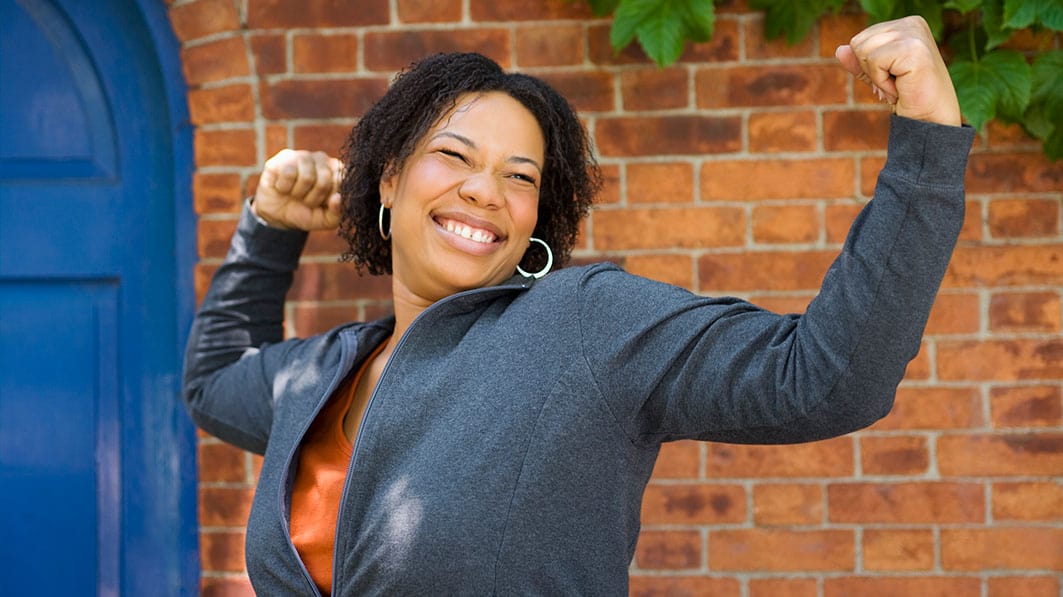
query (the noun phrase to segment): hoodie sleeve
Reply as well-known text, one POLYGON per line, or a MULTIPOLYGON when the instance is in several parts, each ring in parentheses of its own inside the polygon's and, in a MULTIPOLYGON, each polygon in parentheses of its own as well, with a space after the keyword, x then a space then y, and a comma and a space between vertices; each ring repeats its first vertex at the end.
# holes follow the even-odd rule
POLYGON ((615 268, 593 268, 582 278, 578 292, 582 347, 598 388, 631 440, 646 443, 686 438, 742 443, 788 443, 818 440, 864 428, 888 413, 908 362, 917 354, 924 327, 962 225, 964 214, 964 173, 974 131, 968 127, 947 127, 893 116, 886 164, 879 176, 874 198, 855 220, 841 252, 826 274, 819 293, 803 315, 776 315, 734 298, 713 299, 626 274, 615 268))
POLYGON ((283 342, 283 304, 308 233, 268 227, 252 213, 248 202, 245 206, 226 258, 217 271, 192 327, 186 351, 182 394, 193 420, 207 432, 242 448, 258 453, 264 452, 273 417, 272 381, 274 373, 286 360, 294 342, 283 342))

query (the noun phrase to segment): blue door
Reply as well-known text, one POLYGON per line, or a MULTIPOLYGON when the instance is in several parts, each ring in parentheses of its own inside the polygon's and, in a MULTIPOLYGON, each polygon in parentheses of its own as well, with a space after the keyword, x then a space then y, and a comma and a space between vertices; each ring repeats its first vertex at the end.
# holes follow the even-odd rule
POLYGON ((181 284, 176 199, 174 124, 158 51, 145 9, 132 0, 0 0, 0 595, 176 595, 196 592, 194 460, 191 431, 176 401, 181 333, 190 301, 181 284))

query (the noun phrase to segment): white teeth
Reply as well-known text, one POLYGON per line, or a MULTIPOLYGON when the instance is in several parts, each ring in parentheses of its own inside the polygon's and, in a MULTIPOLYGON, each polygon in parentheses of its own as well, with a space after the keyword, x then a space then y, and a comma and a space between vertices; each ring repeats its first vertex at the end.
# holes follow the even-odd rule
POLYGON ((492 233, 479 229, 474 229, 464 224, 450 220, 445 220, 444 227, 447 231, 455 234, 472 241, 480 243, 489 243, 494 241, 495 237, 492 233))

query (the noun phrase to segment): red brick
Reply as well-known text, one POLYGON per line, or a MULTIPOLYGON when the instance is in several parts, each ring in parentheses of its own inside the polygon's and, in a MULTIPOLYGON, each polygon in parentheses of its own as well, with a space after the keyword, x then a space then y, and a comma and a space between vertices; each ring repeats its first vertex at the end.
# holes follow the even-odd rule
POLYGON ((1009 427, 1040 427, 1063 426, 1063 400, 1059 386, 1051 385, 1034 386, 995 387, 990 390, 990 409, 993 426, 998 428, 1009 427))
POLYGON ((854 110, 852 111, 828 111, 823 114, 823 137, 824 149, 828 151, 886 150, 889 127, 889 113, 876 110, 854 110))
POLYGON ((990 330, 995 331, 1058 332, 1060 328, 1061 303, 1059 294, 1052 292, 1035 292, 1025 293, 1010 292, 994 294, 991 299, 989 312, 990 330))
POLYGON ((305 306, 301 305, 293 307, 292 316, 296 337, 305 337, 316 334, 322 333, 342 324, 359 320, 359 308, 355 305, 331 305, 325 306, 321 305, 305 306))
POLYGON ((195 162, 197 167, 214 166, 252 166, 257 165, 256 138, 255 131, 251 129, 237 129, 209 130, 197 129, 194 134, 194 146, 195 162))
POLYGON ((713 66, 698 69, 695 75, 695 89, 697 106, 701 108, 753 107, 758 106, 795 106, 845 103, 846 99, 846 75, 843 69, 833 65, 789 65, 751 66, 743 65, 724 67, 713 66))
POLYGON ((988 597, 1058 597, 1061 591, 1061 580, 1057 577, 1046 576, 1036 577, 1023 576, 1019 577, 992 577, 988 579, 988 597))
POLYGON ((1035 570, 1042 569, 1063 571, 1063 528, 1016 527, 1012 528, 970 529, 941 529, 941 563, 945 570, 977 571, 991 569, 1035 570))
POLYGON ((851 475, 854 471, 853 440, 847 436, 823 441, 796 445, 778 446, 708 444, 708 454, 705 475, 711 478, 818 477, 833 477, 851 475))
POLYGON ((819 19, 819 39, 820 43, 819 52, 820 57, 834 58, 836 49, 840 45, 847 45, 853 37, 867 26, 867 15, 862 12, 848 12, 837 14, 827 14, 819 19))
POLYGON ((770 251, 758 251, 735 254, 706 255, 698 259, 700 290, 704 292, 770 290, 815 290, 820 287, 823 277, 836 256, 835 251, 802 251, 792 252, 770 251))
POLYGON ((699 568, 702 560, 702 543, 701 534, 696 531, 643 531, 639 537, 635 555, 635 563, 639 569, 675 570, 699 568))
POLYGON ((1003 246, 959 247, 954 253, 943 283, 946 287, 983 287, 1022 285, 1063 285, 1063 245, 1057 244, 1042 245, 1017 245, 1003 246))
POLYGON ((748 121, 749 147, 750 151, 759 153, 780 152, 807 152, 816 150, 818 130, 814 113, 809 111, 799 111, 797 112, 764 112, 751 114, 748 121))
POLYGON ((811 198, 843 198, 853 196, 853 184, 855 173, 853 160, 845 158, 819 158, 815 159, 785 159, 765 161, 738 161, 726 160, 705 162, 701 172, 701 191, 703 200, 743 200, 811 198))
POLYGON ((772 312, 780 314, 800 314, 805 312, 814 295, 810 294, 798 293, 800 294, 774 295, 762 295, 754 294, 749 297, 750 302, 772 312))
POLYGON ((581 112, 612 111, 615 107, 615 101, 612 75, 606 72, 599 71, 595 72, 564 72, 544 73, 539 76, 569 101, 574 108, 581 112))
POLYGON ((1028 339, 1007 340, 939 342, 937 355, 938 373, 942 380, 983 380, 1007 381, 1063 378, 1063 339, 1040 340, 1028 339))
POLYGON ((339 238, 334 230, 322 230, 311 232, 306 246, 302 254, 304 257, 309 256, 317 256, 338 257, 348 249, 348 245, 343 239, 339 238))
POLYGON ((294 36, 292 42, 293 68, 296 73, 317 73, 352 72, 358 70, 358 36, 353 34, 300 34, 294 36))
POLYGON ((251 86, 247 84, 234 84, 218 87, 189 90, 188 95, 189 110, 192 123, 196 125, 211 124, 223 122, 249 122, 255 120, 254 105, 251 86))
POLYGON ((324 151, 338 158, 353 126, 332 124, 312 124, 310 125, 299 125, 294 128, 293 135, 293 147, 324 151))
POLYGON ((976 294, 941 293, 937 297, 930 314, 925 333, 930 335, 947 334, 971 334, 979 331, 981 315, 980 298, 976 294))
POLYGON ((992 487, 992 512, 995 521, 1063 521, 1063 487, 1058 478, 1054 480, 994 483, 992 487))
POLYGON ((754 242, 771 244, 792 243, 811 243, 818 239, 820 230, 818 209, 813 205, 788 204, 786 205, 765 205, 753 207, 752 216, 752 232, 754 242))
POLYGON ((621 202, 621 179, 620 166, 613 164, 602 164, 600 168, 602 180, 602 186, 596 199, 595 203, 599 205, 604 204, 613 204, 621 202))
POLYGON ((1063 475, 1063 433, 1017 433, 994 435, 967 434, 961 435, 946 435, 939 438, 937 444, 938 469, 943 476, 1037 476, 1041 475, 1058 476, 1063 475))
POLYGON ((521 3, 517 2, 499 2, 495 0, 469 0, 471 20, 482 22, 507 22, 529 20, 586 20, 593 17, 588 4, 583 2, 570 2, 563 0, 542 0, 538 2, 521 3))
POLYGON ((862 473, 870 475, 919 475, 927 472, 930 460, 926 438, 918 436, 890 436, 884 437, 866 436, 860 438, 862 473))
POLYGON ((684 116, 633 117, 604 117, 599 119, 596 126, 595 142, 600 154, 604 156, 693 155, 734 152, 741 148, 741 122, 738 116, 684 116))
POLYGON ((691 257, 687 255, 668 254, 662 255, 630 255, 625 258, 625 269, 632 274, 668 283, 692 290, 693 282, 693 262, 691 257))
POLYGON ((222 577, 224 578, 210 577, 201 579, 201 597, 255 597, 255 593, 249 581, 246 577, 234 578, 222 577))
MULTIPOLYGON (((288 127, 284 124, 268 124, 265 128, 265 155, 272 157, 284 149, 292 146, 289 140, 288 127)), ((257 187, 257 179, 256 182, 256 189, 257 187)))
POLYGON ((693 484, 672 484, 650 483, 646 488, 643 499, 641 515, 643 525, 670 524, 714 524, 743 522, 746 518, 746 507, 745 490, 737 485, 693 484))
POLYGON ((182 62, 187 84, 193 87, 204 83, 248 76, 250 72, 244 41, 239 37, 229 37, 199 45, 184 48, 181 54, 182 62))
POLYGON ((515 35, 516 63, 525 67, 578 65, 582 63, 584 55, 584 38, 582 25, 575 25, 552 24, 550 25, 522 25, 517 27, 515 35))
POLYGON ((869 198, 873 196, 879 174, 885 164, 885 158, 878 156, 868 156, 860 159, 860 196, 869 198))
POLYGON ((245 560, 244 547, 245 539, 243 531, 205 531, 200 533, 200 564, 203 571, 218 572, 245 572, 245 560))
POLYGON ((921 576, 899 577, 867 577, 828 578, 824 580, 824 597, 895 597, 902 596, 935 597, 981 597, 982 580, 977 577, 931 577, 921 576))
POLYGON ((912 571, 929 570, 933 568, 935 555, 935 542, 933 530, 901 530, 865 529, 863 536, 863 566, 866 571, 912 571))
POLYGON ((365 299, 390 300, 391 296, 391 278, 387 276, 378 276, 358 275, 353 265, 349 263, 319 263, 314 262, 301 264, 295 275, 292 288, 288 296, 289 300, 342 300, 365 299))
POLYGON ((905 373, 904 380, 911 381, 925 380, 929 379, 932 365, 929 356, 929 351, 927 347, 927 342, 923 341, 915 358, 907 365, 905 373))
POLYGON ((462 0, 398 0, 397 7, 399 21, 403 23, 446 22, 456 22, 462 20, 462 0))
POLYGON ((784 35, 769 41, 765 35, 763 14, 755 14, 745 21, 745 52, 747 60, 755 60, 789 58, 815 58, 817 47, 814 33, 806 36, 793 45, 789 44, 784 35))
POLYGON ((816 525, 823 523, 825 502, 822 489, 819 485, 801 484, 784 484, 773 483, 755 485, 753 491, 753 516, 755 524, 759 526, 816 525))
POLYGON ((817 530, 803 531, 752 529, 711 531, 709 537, 709 563, 714 570, 727 571, 848 571, 854 568, 854 539, 852 531, 838 530, 817 530))
POLYGON ((826 241, 831 244, 840 244, 844 242, 855 219, 865 206, 862 202, 832 203, 825 208, 825 223, 826 241))
POLYGON ((745 226, 743 209, 730 207, 696 207, 690 208, 602 210, 595 212, 594 229, 594 247, 600 251, 683 247, 697 248, 741 245, 744 241, 745 226))
POLYGON ((701 442, 687 440, 685 441, 669 442, 662 445, 653 472, 653 479, 676 478, 696 478, 700 477, 701 459, 701 442))
POLYGON ((242 527, 246 525, 254 490, 250 488, 216 487, 199 487, 199 520, 201 525, 209 527, 215 526, 242 527))
MULTIPOLYGON (((678 63, 689 63, 724 62, 737 60, 739 55, 737 22, 733 20, 717 20, 712 38, 709 42, 693 43, 688 42, 679 58, 678 63)), ((601 65, 652 63, 636 40, 619 52, 614 51, 610 43, 610 24, 592 25, 588 28, 588 57, 592 63, 601 65)))
POLYGON ((258 34, 251 37, 251 47, 255 63, 255 69, 258 74, 275 74, 287 72, 287 44, 284 34, 258 34))
POLYGON ((1020 124, 1008 123, 995 119, 986 123, 985 130, 985 136, 988 142, 986 147, 997 148, 1018 148, 1029 149, 1037 147, 1039 142, 1028 134, 1020 124))
POLYGON ((659 110, 681 108, 688 106, 688 73, 685 68, 677 67, 660 69, 655 66, 622 71, 620 75, 620 83, 624 109, 629 111, 646 110, 659 110))
POLYGON ((1063 162, 1051 163, 1041 151, 1024 153, 992 154, 975 152, 970 156, 966 180, 966 189, 968 193, 996 193, 1057 192, 1063 187, 1063 162))
POLYGON ((505 29, 481 28, 477 29, 417 30, 369 32, 365 34, 364 45, 364 61, 367 69, 377 71, 395 71, 404 68, 412 62, 425 56, 439 52, 479 52, 498 62, 503 68, 508 68, 511 44, 509 31, 505 29))
POLYGON ((216 174, 196 172, 193 176, 193 193, 195 214, 214 213, 236 213, 241 209, 243 198, 240 175, 220 173, 216 174))
POLYGON ((249 3, 247 19, 249 28, 253 29, 292 28, 316 28, 379 25, 388 24, 390 19, 389 0, 364 0, 354 3, 343 0, 257 0, 249 3))
POLYGON ((754 578, 749 580, 749 597, 819 597, 817 580, 810 578, 754 578))
POLYGON ((983 239, 983 234, 982 230, 983 224, 982 207, 980 202, 976 201, 967 201, 965 204, 965 216, 958 239, 960 242, 969 241, 979 241, 983 239))
POLYGON ((973 428, 983 425, 982 404, 980 392, 976 387, 918 387, 902 386, 897 391, 894 407, 889 416, 875 423, 871 429, 876 430, 911 429, 924 429, 929 430, 973 428))
POLYGON ((732 578, 697 576, 654 576, 630 575, 629 597, 739 597, 741 593, 741 587, 738 580, 732 578))
POLYGON ((839 523, 944 523, 981 522, 985 520, 986 507, 982 485, 973 483, 929 482, 906 482, 902 483, 843 483, 833 484, 828 487, 829 521, 839 523))
POLYGON ((1045 199, 1012 199, 1010 200, 996 200, 989 203, 988 221, 990 234, 995 238, 1021 238, 1054 237, 1059 234, 1059 200, 1045 199))
POLYGON ((199 482, 204 483, 246 483, 248 479, 248 470, 247 453, 231 445, 217 441, 201 441, 198 446, 198 462, 199 482))
POLYGON ((631 163, 626 166, 627 182, 627 200, 629 204, 648 203, 692 203, 694 196, 694 180, 693 165, 683 162, 656 162, 652 163, 631 163))
POLYGON ((193 2, 176 6, 170 9, 169 16, 174 32, 178 39, 184 42, 222 32, 239 30, 240 25, 239 18, 232 0, 200 0, 193 2))
POLYGON ((379 78, 362 79, 322 80, 284 80, 262 85, 262 111, 264 116, 269 119, 326 118, 342 117, 351 118, 360 116, 385 93, 387 86, 386 80, 379 78))

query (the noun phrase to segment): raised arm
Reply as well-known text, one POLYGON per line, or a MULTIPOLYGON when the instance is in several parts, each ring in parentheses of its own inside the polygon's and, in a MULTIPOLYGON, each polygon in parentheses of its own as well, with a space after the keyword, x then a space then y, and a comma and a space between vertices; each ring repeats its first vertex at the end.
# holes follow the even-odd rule
POLYGON ((283 365, 297 344, 283 342, 283 305, 309 229, 336 227, 339 199, 336 190, 340 162, 320 153, 284 150, 266 162, 253 202, 244 209, 226 259, 215 274, 210 287, 193 324, 185 357, 183 397, 195 422, 210 433, 245 449, 262 453, 268 438, 273 412, 273 372, 283 365))

